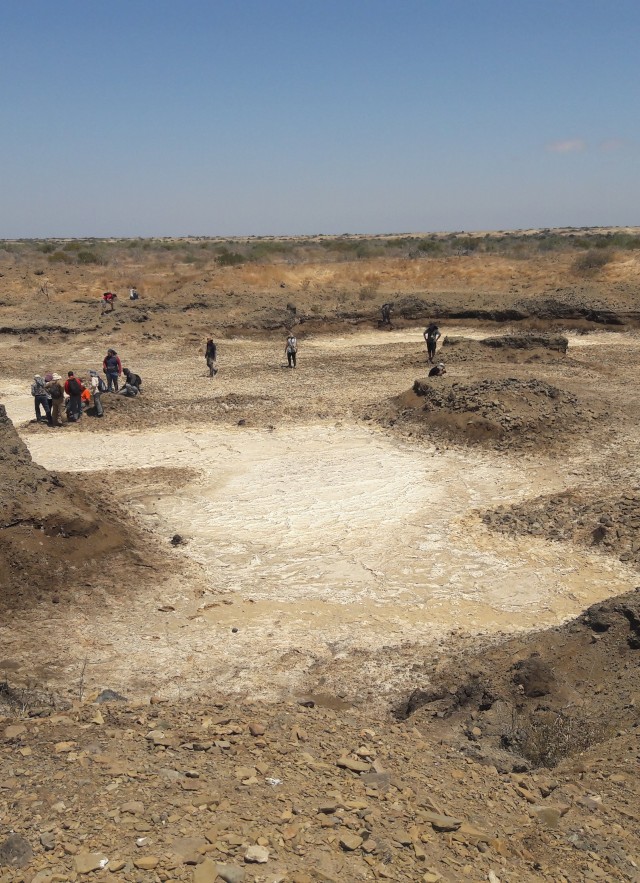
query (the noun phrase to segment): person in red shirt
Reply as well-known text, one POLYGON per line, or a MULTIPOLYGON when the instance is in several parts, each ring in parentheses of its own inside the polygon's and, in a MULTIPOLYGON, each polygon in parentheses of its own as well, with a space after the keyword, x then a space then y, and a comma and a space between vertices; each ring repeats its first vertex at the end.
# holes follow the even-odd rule
POLYGON ((104 292, 102 297, 103 305, 102 316, 107 312, 112 312, 114 309, 114 302, 117 297, 115 293, 109 292, 104 292))

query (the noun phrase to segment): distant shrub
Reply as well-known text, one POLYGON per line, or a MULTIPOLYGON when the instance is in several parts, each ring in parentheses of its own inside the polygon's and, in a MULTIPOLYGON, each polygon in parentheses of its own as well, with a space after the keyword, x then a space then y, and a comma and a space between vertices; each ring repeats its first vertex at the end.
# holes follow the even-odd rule
POLYGON ((63 246, 63 251, 68 252, 78 252, 82 250, 84 246, 84 244, 80 242, 76 241, 72 241, 67 243, 63 246))
POLYGON ((103 263, 102 258, 96 252, 88 250, 80 250, 77 255, 77 259, 78 263, 85 265, 90 264, 98 264, 103 263))
POLYGON ((417 251, 424 254, 441 254, 443 250, 442 244, 438 241, 431 239, 424 239, 419 241, 417 247, 417 251))
POLYGON ((69 255, 62 251, 57 251, 51 254, 50 254, 48 259, 50 263, 56 263, 69 264, 73 263, 73 258, 69 255))
POLYGON ((573 264, 573 271, 580 273, 598 272, 613 260, 613 254, 608 250, 604 249, 591 249, 576 258, 573 264))
POLYGON ((225 249, 217 256, 216 261, 220 266, 236 266, 245 262, 245 257, 237 252, 232 252, 225 249))
POLYGON ((47 242, 37 245, 38 251, 39 251, 45 254, 49 254, 55 251, 57 247, 52 243, 47 242))

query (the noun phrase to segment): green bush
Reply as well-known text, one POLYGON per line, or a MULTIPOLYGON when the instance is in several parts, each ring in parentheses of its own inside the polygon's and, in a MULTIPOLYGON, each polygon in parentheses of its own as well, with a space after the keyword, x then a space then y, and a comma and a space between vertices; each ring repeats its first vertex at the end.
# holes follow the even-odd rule
POLYGON ((78 252, 77 256, 77 260, 79 264, 87 265, 88 264, 99 264, 103 262, 102 258, 96 252, 88 250, 83 250, 78 252))
POLYGON ((245 257, 237 252, 232 252, 225 249, 217 256, 216 261, 220 266, 236 266, 245 262, 245 257))
POLYGON ((57 251, 51 254, 50 254, 48 259, 50 263, 58 263, 69 264, 73 263, 73 258, 69 255, 62 251, 57 251))
POLYGON ((614 258, 610 251, 603 249, 592 249, 576 258, 573 264, 573 271, 580 273, 587 273, 596 272, 602 269, 614 258))

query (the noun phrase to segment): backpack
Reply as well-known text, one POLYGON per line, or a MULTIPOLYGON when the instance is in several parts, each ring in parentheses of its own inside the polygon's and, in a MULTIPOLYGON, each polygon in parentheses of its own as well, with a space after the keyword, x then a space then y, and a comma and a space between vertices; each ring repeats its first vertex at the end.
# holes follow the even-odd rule
POLYGON ((108 387, 105 381, 102 377, 98 377, 98 391, 99 393, 106 392, 108 388, 108 387))
POLYGON ((75 377, 71 377, 68 381, 68 388, 70 396, 81 396, 83 391, 83 387, 79 380, 75 377))
POLYGON ((52 399, 59 399, 63 397, 63 390, 59 382, 55 382, 50 386, 49 391, 52 399))

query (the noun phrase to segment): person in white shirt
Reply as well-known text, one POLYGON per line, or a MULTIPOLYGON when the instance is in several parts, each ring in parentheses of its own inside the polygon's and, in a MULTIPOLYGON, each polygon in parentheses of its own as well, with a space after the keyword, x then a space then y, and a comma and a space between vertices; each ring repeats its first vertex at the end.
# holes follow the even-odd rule
POLYGON ((287 356, 288 365, 291 369, 296 367, 297 346, 297 338, 291 333, 287 338, 287 344, 286 342, 285 352, 287 356))

